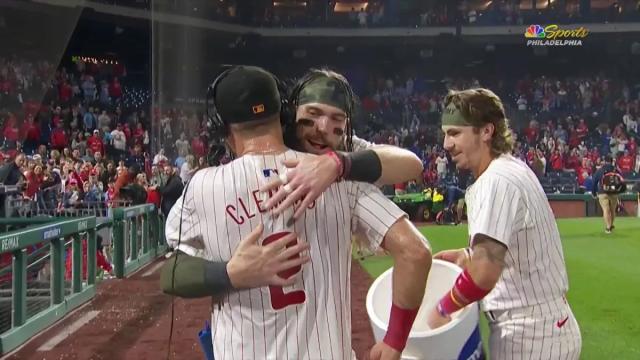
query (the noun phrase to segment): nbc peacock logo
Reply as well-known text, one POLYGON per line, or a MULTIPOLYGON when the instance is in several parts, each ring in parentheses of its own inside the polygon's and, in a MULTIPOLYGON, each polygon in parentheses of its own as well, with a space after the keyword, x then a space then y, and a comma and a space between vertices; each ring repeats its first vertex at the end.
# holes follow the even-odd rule
POLYGON ((531 25, 526 29, 525 36, 527 38, 545 38, 545 32, 543 27, 539 25, 535 24, 536 25, 531 25))
POLYGON ((527 46, 582 46, 582 41, 589 35, 589 31, 586 27, 572 28, 562 28, 558 25, 552 24, 544 26, 536 24, 534 24, 527 27, 524 34, 527 40, 526 43, 527 46))

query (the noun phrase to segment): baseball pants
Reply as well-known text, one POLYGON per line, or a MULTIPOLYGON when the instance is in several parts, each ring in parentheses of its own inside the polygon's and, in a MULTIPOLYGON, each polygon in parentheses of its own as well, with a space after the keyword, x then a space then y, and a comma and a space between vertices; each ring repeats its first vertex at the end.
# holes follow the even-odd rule
POLYGON ((563 297, 554 301, 528 307, 501 311, 490 311, 484 312, 489 320, 490 332, 490 343, 489 347, 490 359, 495 360, 507 360, 532 359, 549 360, 562 359, 579 360, 582 342, 579 326, 567 302, 563 297))

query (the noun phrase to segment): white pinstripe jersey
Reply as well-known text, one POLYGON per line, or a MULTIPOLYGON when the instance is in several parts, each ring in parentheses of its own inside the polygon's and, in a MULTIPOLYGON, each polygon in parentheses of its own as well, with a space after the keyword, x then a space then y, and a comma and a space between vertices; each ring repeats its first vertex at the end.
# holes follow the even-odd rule
POLYGON ((352 140, 353 148, 353 152, 370 149, 380 145, 375 144, 363 139, 358 137, 355 135, 353 135, 352 140))
POLYGON ((495 287, 482 301, 484 311, 511 309, 539 304, 561 298, 568 291, 568 281, 560 236, 553 213, 546 196, 536 176, 525 163, 509 155, 502 155, 492 161, 487 169, 466 192, 466 202, 468 207, 469 229, 469 238, 471 242, 475 234, 484 234, 499 241, 508 247, 505 259, 505 267, 495 287))
POLYGON ((246 155, 226 165, 197 171, 184 195, 184 208, 180 197, 169 214, 166 227, 167 240, 172 247, 177 244, 180 214, 182 208, 182 243, 202 235, 207 259, 214 261, 228 261, 241 241, 261 222, 266 226, 260 243, 265 244, 290 231, 297 232, 300 241, 309 241, 311 261, 300 269, 293 269, 280 276, 287 277, 302 270, 297 283, 287 288, 265 287, 233 292, 226 296, 222 308, 214 310, 212 322, 215 359, 348 359, 352 358, 351 341, 350 281, 351 259, 351 233, 365 232, 371 248, 378 247, 390 226, 405 214, 386 198, 372 185, 353 182, 333 183, 315 202, 298 221, 288 226, 288 220, 292 218, 293 209, 289 209, 280 216, 274 216, 260 206, 269 197, 258 192, 259 187, 272 179, 285 169, 280 161, 304 155, 291 150, 279 155, 246 155))

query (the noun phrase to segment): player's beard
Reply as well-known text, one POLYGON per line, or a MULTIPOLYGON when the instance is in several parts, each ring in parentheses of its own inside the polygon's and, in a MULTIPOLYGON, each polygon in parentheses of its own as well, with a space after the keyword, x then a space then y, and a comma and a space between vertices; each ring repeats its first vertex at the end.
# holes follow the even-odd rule
POLYGON ((342 147, 340 145, 343 139, 343 136, 335 136, 335 139, 329 139, 331 137, 316 130, 310 130, 309 128, 302 125, 298 125, 297 130, 297 142, 299 150, 309 153, 320 155, 332 150, 338 150, 342 147))

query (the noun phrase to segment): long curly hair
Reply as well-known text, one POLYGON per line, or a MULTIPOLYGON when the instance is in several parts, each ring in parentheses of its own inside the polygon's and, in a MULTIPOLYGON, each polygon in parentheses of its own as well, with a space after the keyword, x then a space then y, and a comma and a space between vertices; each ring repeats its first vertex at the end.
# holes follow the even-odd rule
POLYGON ((491 143, 491 152, 495 156, 505 153, 509 153, 513 150, 514 142, 512 132, 509 126, 509 122, 506 116, 503 104, 498 96, 490 90, 482 88, 476 88, 459 91, 451 90, 445 98, 445 107, 453 103, 457 109, 461 112, 465 119, 477 130, 481 127, 490 123, 494 125, 495 129, 491 143))

